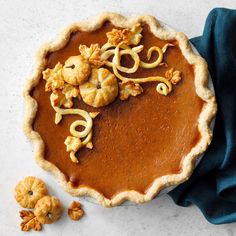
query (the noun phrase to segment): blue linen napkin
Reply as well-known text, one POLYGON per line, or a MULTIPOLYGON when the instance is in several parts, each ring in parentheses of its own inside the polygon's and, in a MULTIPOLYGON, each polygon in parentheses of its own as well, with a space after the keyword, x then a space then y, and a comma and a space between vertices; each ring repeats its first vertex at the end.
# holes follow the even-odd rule
POLYGON ((215 90, 218 107, 212 143, 198 166, 189 180, 170 192, 169 194, 178 205, 186 207, 193 203, 200 209, 208 221, 214 224, 219 224, 228 223, 236 221, 236 10, 232 10, 220 8, 216 8, 211 11, 208 16, 205 25, 204 31, 202 36, 194 38, 191 41, 202 56, 206 59, 213 82, 215 90))

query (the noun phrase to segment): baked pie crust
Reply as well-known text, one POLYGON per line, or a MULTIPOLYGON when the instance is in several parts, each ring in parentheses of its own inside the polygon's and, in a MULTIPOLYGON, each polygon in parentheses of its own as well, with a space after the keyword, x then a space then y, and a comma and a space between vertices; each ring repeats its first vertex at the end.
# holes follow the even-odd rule
MULTIPOLYGON (((127 200, 137 203, 143 203, 151 200, 163 189, 169 186, 177 185, 187 180, 190 176, 195 166, 195 162, 198 156, 204 153, 211 141, 212 137, 212 132, 210 128, 210 124, 216 113, 217 108, 214 94, 208 88, 208 74, 207 65, 204 59, 194 53, 190 44, 187 38, 183 33, 165 30, 153 16, 141 16, 129 18, 113 13, 103 13, 95 19, 78 23, 72 24, 59 36, 57 40, 44 45, 38 52, 37 59, 37 63, 33 72, 24 90, 25 106, 24 131, 28 138, 33 141, 36 160, 41 167, 55 175, 65 190, 74 196, 89 196, 94 198, 101 204, 106 207, 110 207, 118 205, 127 200), (91 32, 101 28, 105 22, 111 22, 113 26, 120 28, 131 28, 139 23, 143 23, 147 24, 154 35, 162 40, 176 40, 183 55, 189 64, 194 65, 195 85, 195 89, 198 96, 205 102, 198 120, 198 129, 200 133, 200 139, 187 155, 182 158, 181 167, 181 172, 177 174, 173 174, 165 175, 157 178, 144 194, 134 190, 128 190, 120 192, 115 195, 110 199, 94 189, 84 186, 75 189, 67 180, 64 174, 52 163, 44 159, 45 144, 39 133, 33 129, 33 125, 37 112, 38 107, 37 102, 31 95, 32 90, 38 85, 47 64, 46 56, 50 52, 54 52, 64 47, 70 39, 72 33, 79 30, 83 32, 91 32)), ((97 58, 96 45, 93 45, 95 54, 89 54, 92 62, 97 65, 102 65, 100 58, 97 58)), ((112 43, 119 44, 119 35, 115 30, 110 33, 109 39, 112 43)), ((176 71, 170 70, 167 76, 172 75, 173 83, 178 83, 180 74, 176 71)), ((136 84, 132 84, 128 83, 128 87, 135 87, 137 91, 134 96, 141 93, 142 89, 136 84)), ((87 74, 82 78, 74 78, 75 84, 87 78, 87 74)), ((134 46, 139 39, 138 33, 132 40, 134 46)), ((90 49, 81 47, 80 49, 86 55, 90 49)), ((130 40, 130 34, 125 32, 125 38, 122 40, 130 40)), ((123 93, 121 98, 127 99, 129 95, 123 93)), ((90 70, 89 66, 85 66, 86 73, 90 70)), ((159 91, 163 93, 163 88, 159 85, 159 91)), ((114 93, 118 94, 118 88, 115 88, 114 93)), ((73 142, 72 138, 66 142, 68 143, 73 142)), ((61 120, 60 113, 57 118, 61 120)), ((91 141, 88 146, 92 147, 91 141)), ((93 72, 98 74, 98 71, 93 72)), ((80 64, 80 57, 78 61, 80 64)), ((121 84, 120 87, 125 86, 121 84)), ((127 83, 125 80, 123 83, 127 83)), ((94 99, 92 102, 96 102, 94 99)))

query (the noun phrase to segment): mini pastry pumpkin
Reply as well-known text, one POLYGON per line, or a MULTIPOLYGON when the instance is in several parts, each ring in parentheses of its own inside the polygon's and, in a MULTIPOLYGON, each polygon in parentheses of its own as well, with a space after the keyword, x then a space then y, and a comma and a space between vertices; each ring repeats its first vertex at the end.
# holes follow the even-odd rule
POLYGON ((87 59, 85 59, 80 55, 78 56, 72 56, 68 58, 65 62, 65 64, 63 67, 62 74, 64 78, 64 79, 68 84, 75 85, 79 85, 85 82, 87 79, 91 71, 91 67, 87 59))
POLYGON ((34 213, 37 218, 38 221, 42 224, 50 224, 54 222, 59 219, 62 213, 62 208, 60 202, 56 197, 52 196, 45 196, 39 200, 35 206, 35 210, 34 213))
POLYGON ((114 100, 118 94, 118 84, 115 75, 108 70, 104 68, 95 69, 97 68, 93 69, 90 77, 87 82, 86 82, 80 86, 80 93, 82 98, 85 103, 91 106, 96 107, 100 107, 105 106, 109 104, 114 101, 114 100))
POLYGON ((17 184, 15 188, 15 198, 18 203, 24 208, 34 208, 34 207, 38 200, 46 195, 47 195, 47 189, 45 183, 41 180, 37 178, 32 176, 27 176, 29 177, 26 177, 17 184))

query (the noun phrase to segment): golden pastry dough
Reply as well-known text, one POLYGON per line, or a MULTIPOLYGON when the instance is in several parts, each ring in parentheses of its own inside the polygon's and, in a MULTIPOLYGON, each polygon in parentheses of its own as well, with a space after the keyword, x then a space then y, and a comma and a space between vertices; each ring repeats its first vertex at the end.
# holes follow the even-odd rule
POLYGON ((90 47, 88 47, 85 45, 81 45, 79 46, 79 50, 81 54, 81 56, 89 61, 89 63, 97 67, 99 67, 103 65, 104 63, 105 62, 101 60, 100 52, 100 48, 98 44, 91 44, 90 47))
POLYGON ((119 96, 120 100, 126 100, 130 97, 128 96, 136 96, 142 93, 143 92, 143 88, 138 84, 135 84, 133 81, 129 80, 128 81, 124 81, 121 83, 119 83, 119 96))
POLYGON ((92 138, 92 129, 93 123, 92 119, 96 118, 96 116, 100 113, 98 112, 92 112, 88 113, 87 111, 80 109, 64 109, 57 107, 53 105, 53 95, 52 93, 50 97, 51 101, 51 104, 53 108, 56 112, 55 119, 55 124, 59 124, 62 119, 63 115, 69 115, 71 114, 78 115, 84 118, 84 120, 77 120, 72 123, 70 127, 70 132, 72 136, 67 136, 67 137, 64 143, 66 147, 67 152, 70 152, 70 157, 73 162, 77 163, 79 162, 75 154, 81 147, 85 146, 90 149, 94 148, 91 140, 92 138), (79 126, 83 126, 85 130, 81 131, 79 131, 75 129, 79 126))
POLYGON ((43 224, 50 224, 54 222, 59 219, 62 213, 62 208, 60 202, 56 197, 52 196, 45 196, 39 200, 35 206, 35 210, 34 213, 38 221, 43 224))
POLYGON ((180 82, 182 78, 181 76, 181 72, 177 70, 174 70, 174 68, 169 69, 167 72, 166 70, 165 76, 171 83, 175 85, 180 82))
MULTIPOLYGON (((67 136, 67 137, 64 143, 66 146, 66 151, 69 152, 70 152, 70 156, 71 160, 75 163, 78 163, 79 162, 76 156, 75 155, 76 152, 82 147, 82 143, 80 139, 81 138, 71 136, 67 136)), ((84 122, 83 120, 82 122, 84 122)))
POLYGON ((44 71, 42 72, 43 76, 43 79, 46 80, 45 89, 46 93, 47 92, 53 91, 54 92, 59 89, 59 90, 63 89, 65 82, 62 75, 62 71, 63 67, 61 63, 59 62, 58 62, 53 69, 48 68, 44 71))
POLYGON ((63 66, 62 73, 63 76, 65 81, 69 84, 74 85, 79 85, 85 82, 87 79, 91 71, 91 67, 88 61, 80 55, 78 56, 72 56, 68 58, 65 62, 65 65, 63 66))
POLYGON ((79 88, 74 86, 72 86, 68 84, 66 84, 61 92, 61 90, 56 90, 55 92, 51 93, 50 99, 53 106, 61 107, 62 106, 66 108, 71 108, 73 105, 73 98, 77 98, 80 100, 79 88))
POLYGON ((100 107, 105 106, 113 102, 118 94, 118 85, 117 80, 114 74, 113 74, 108 70, 104 68, 100 68, 98 69, 93 69, 90 77, 88 81, 80 86, 80 93, 83 101, 87 104, 94 107, 100 107))
POLYGON ((34 208, 34 207, 38 200, 47 194, 47 189, 45 183, 41 180, 35 177, 29 176, 27 177, 26 177, 17 184, 15 190, 15 198, 18 203, 24 208, 34 208))
POLYGON ((108 43, 114 46, 116 46, 121 43, 128 45, 137 45, 140 41, 142 37, 141 33, 142 31, 141 23, 140 25, 139 23, 135 25, 130 29, 127 28, 123 29, 114 29, 110 32, 107 33, 108 43))

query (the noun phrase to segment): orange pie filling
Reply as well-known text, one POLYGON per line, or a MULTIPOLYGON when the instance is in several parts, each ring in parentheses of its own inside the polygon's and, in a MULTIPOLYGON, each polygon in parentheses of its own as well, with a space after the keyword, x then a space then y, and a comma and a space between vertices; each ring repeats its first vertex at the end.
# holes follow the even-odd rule
MULTIPOLYGON (((194 81, 194 68, 187 61, 182 54, 177 41, 168 42, 155 37, 146 24, 141 26, 142 32, 139 27, 134 35, 132 31, 114 30, 114 26, 107 22, 100 29, 93 32, 76 32, 72 34, 70 40, 64 48, 48 54, 46 68, 55 69, 43 73, 46 78, 51 72, 62 73, 68 85, 64 94, 53 94, 54 98, 45 89, 50 91, 52 85, 42 78, 31 94, 38 103, 37 115, 34 121, 33 127, 41 136, 45 144, 45 153, 44 158, 55 165, 66 177, 67 181, 75 188, 86 186, 95 189, 109 199, 122 191, 135 190, 144 194, 152 184, 155 179, 162 176, 181 172, 181 161, 200 140, 200 133, 198 129, 198 119, 204 105, 204 101, 196 95, 194 81), (90 73, 96 79, 100 73, 105 73, 107 80, 105 85, 85 82, 90 73), (103 94, 95 95, 86 86, 95 86, 98 90, 102 85, 113 91, 108 97, 103 94), (105 48, 102 56, 98 56, 100 50, 109 41, 116 44, 116 47, 105 48), (64 100, 60 109, 57 103, 54 108, 50 103, 56 101, 62 95, 64 100), (77 114, 61 114, 60 111, 67 109, 77 109, 77 114), (76 77, 70 70, 77 65, 83 72, 80 76, 78 71, 76 77), (119 42, 120 38, 131 40, 132 46, 128 46, 119 42), (148 81, 139 82, 136 78, 153 78, 148 81), (126 82, 128 78, 136 79, 135 83, 126 82), (71 143, 78 145, 76 150, 70 147, 71 143), (69 100, 64 95, 71 91, 69 100), (89 131, 83 136, 83 131, 87 127, 89 131), (164 54, 162 60, 158 61, 160 54, 164 54), (55 124, 55 111, 59 111, 57 115, 55 124), (116 66, 111 64, 116 60, 116 66), (76 138, 76 134, 83 139, 76 138), (84 57, 78 56, 81 52, 84 57), (95 66, 90 68, 89 63, 95 66), (62 70, 63 64, 66 69, 62 70), (87 114, 79 113, 83 111, 87 114), (119 35, 121 31, 123 35, 119 35)), ((63 82, 58 81, 57 87, 63 82)), ((59 99, 59 103, 63 101, 59 99)))

